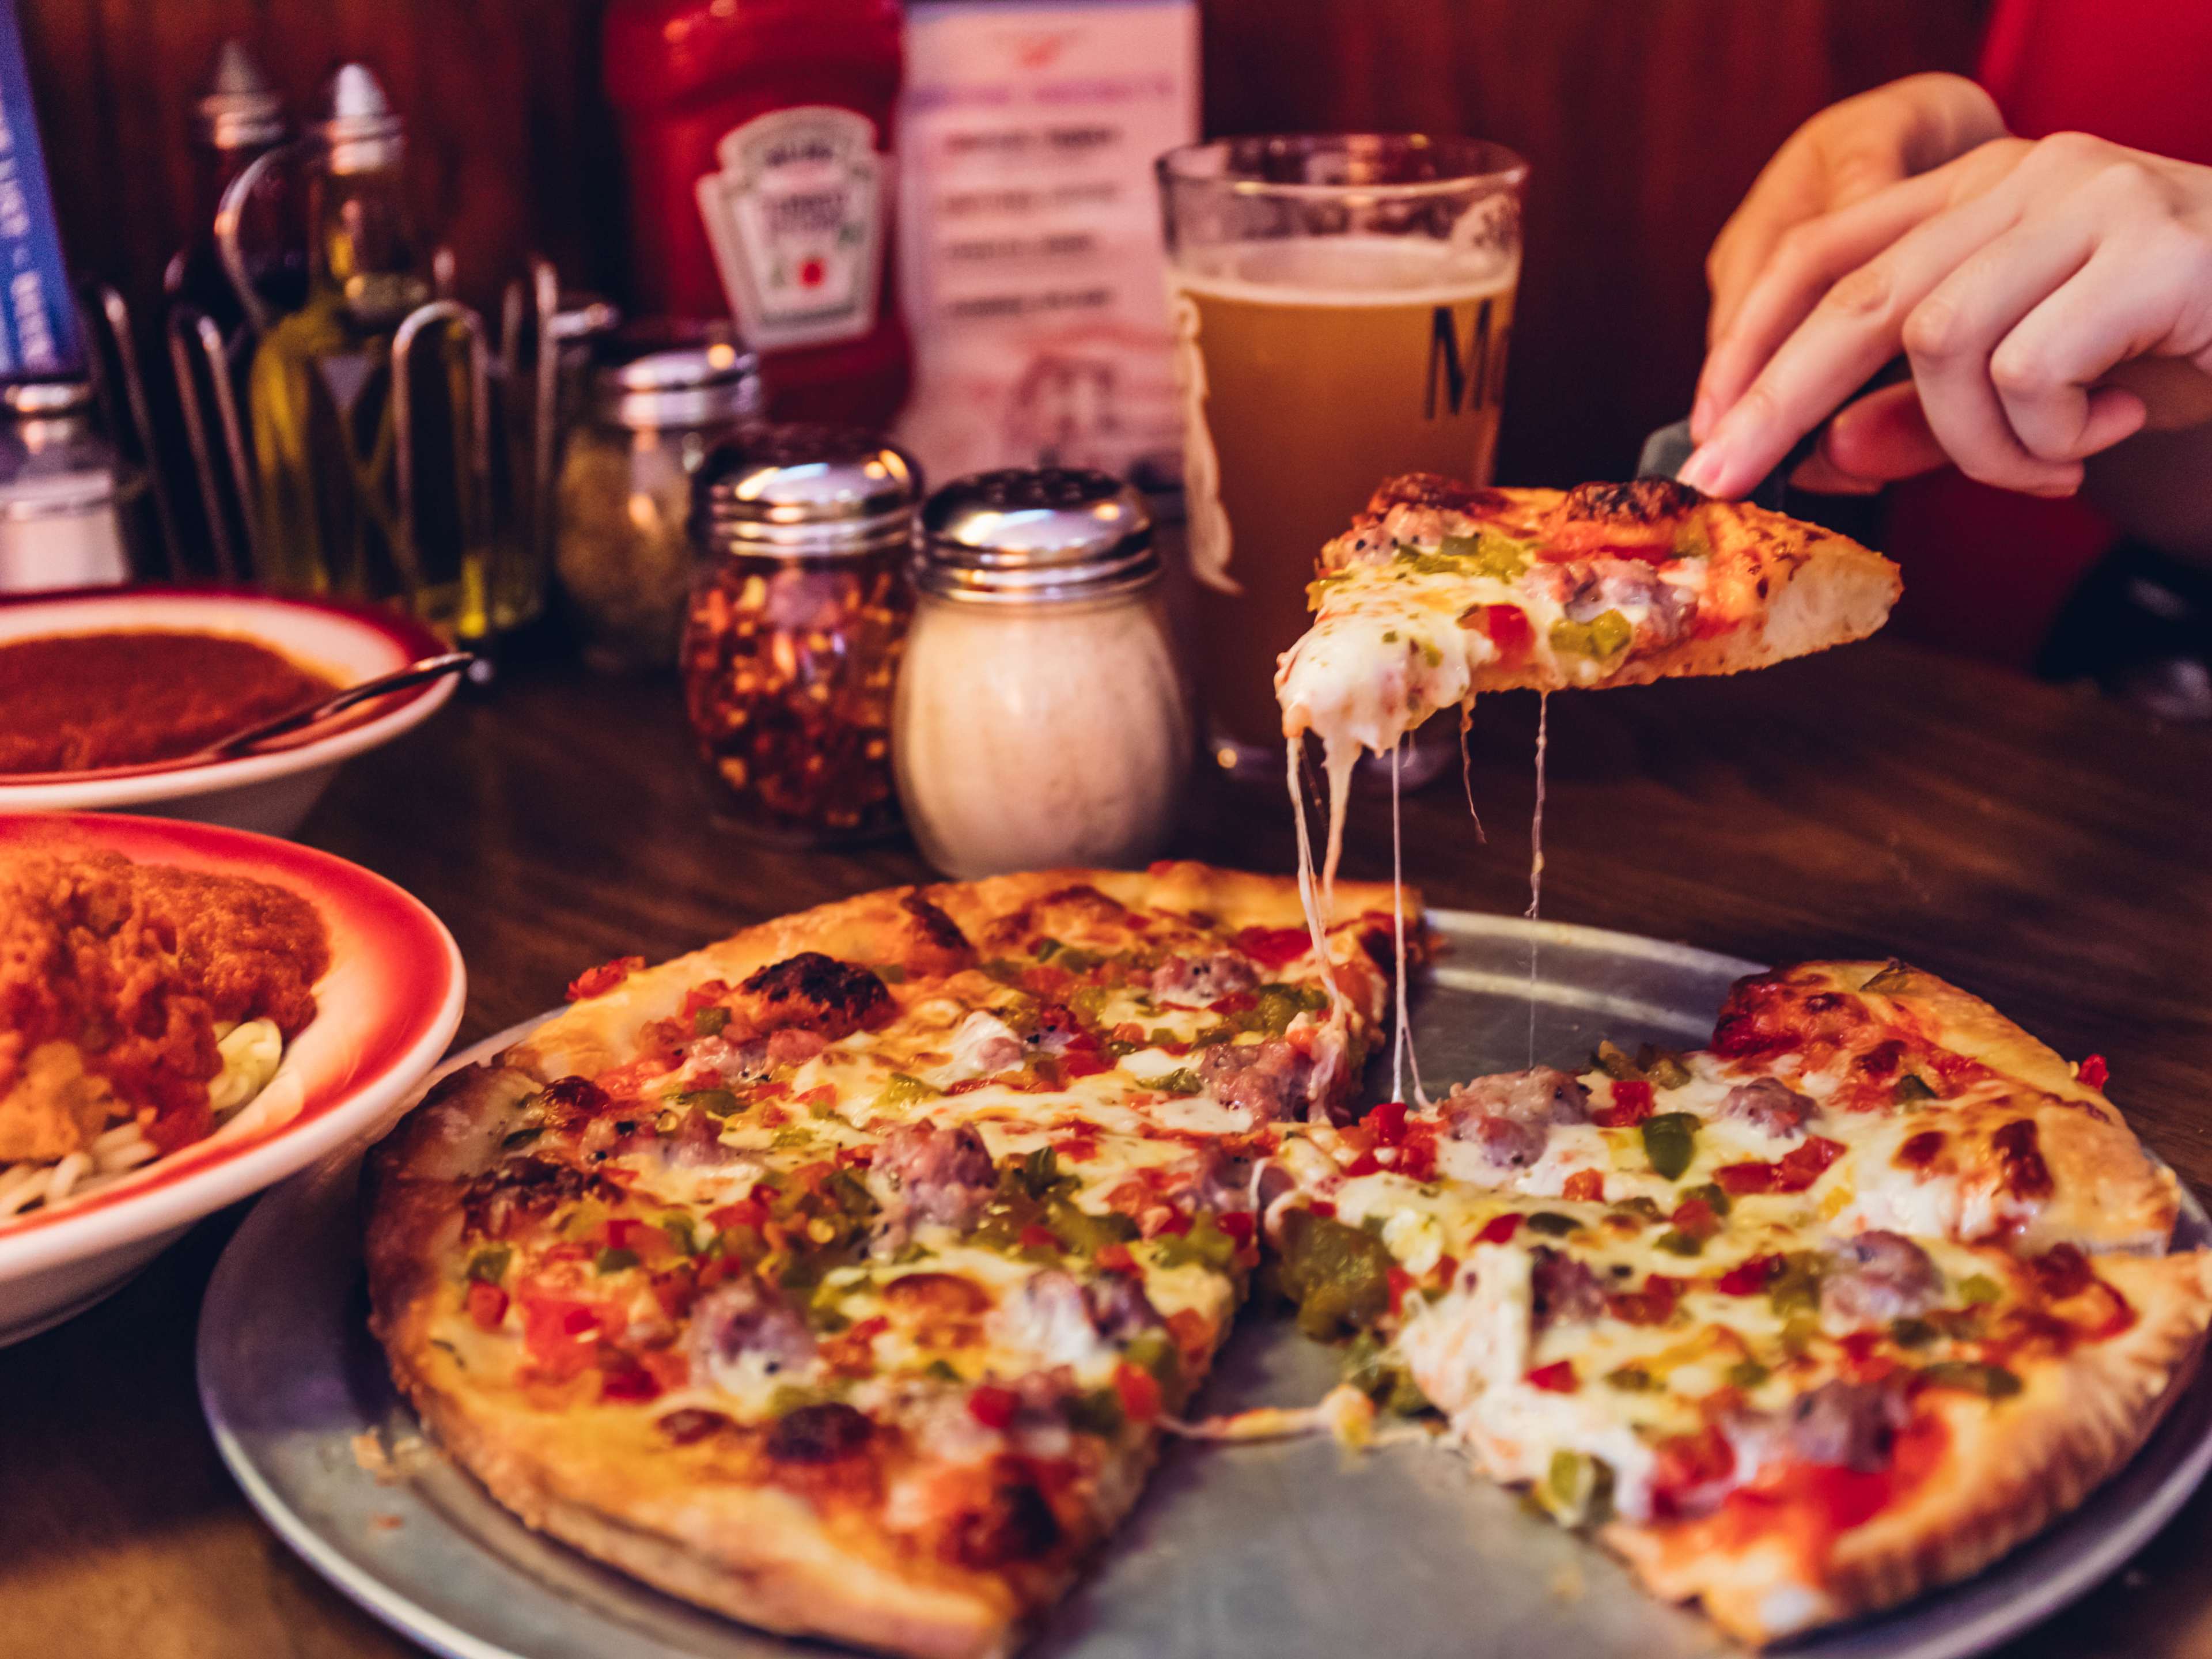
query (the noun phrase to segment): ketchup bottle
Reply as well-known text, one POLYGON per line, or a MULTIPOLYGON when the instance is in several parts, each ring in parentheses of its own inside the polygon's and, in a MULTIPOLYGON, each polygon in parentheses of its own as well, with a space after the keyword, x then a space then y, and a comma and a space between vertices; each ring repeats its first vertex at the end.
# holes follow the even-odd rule
POLYGON ((891 285, 890 222, 893 114, 902 75, 902 14, 897 0, 611 0, 604 24, 605 78, 620 120, 627 160, 637 297, 642 309, 690 318, 734 317, 747 343, 761 353, 773 417, 885 426, 907 394, 911 353, 891 285))

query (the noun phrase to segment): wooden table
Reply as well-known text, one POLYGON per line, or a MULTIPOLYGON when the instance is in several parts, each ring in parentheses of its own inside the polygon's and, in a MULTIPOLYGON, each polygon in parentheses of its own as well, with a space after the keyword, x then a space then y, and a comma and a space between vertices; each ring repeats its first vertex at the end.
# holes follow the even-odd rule
MULTIPOLYGON (((2212 732, 2167 726, 2081 693, 1877 641, 1735 682, 1684 683, 1552 703, 1547 915, 1637 932, 1770 961, 1827 953, 1899 954, 1983 993, 2068 1054, 2106 1054, 2117 1096, 2153 1145, 2202 1190, 2212 1190, 2212 732)), ((548 669, 514 675, 491 701, 459 704, 406 740, 349 766, 302 837, 382 872, 422 897, 452 926, 471 972, 465 1042, 553 1005, 578 969, 622 952, 662 957, 751 921, 925 872, 903 843, 839 855, 763 851, 709 828, 668 684, 611 684, 548 669)), ((412 1650, 308 1573, 255 1519, 216 1459, 192 1393, 192 1336, 201 1288, 236 1215, 211 1219, 115 1298, 62 1328, 0 1353, 0 1659, 394 1655, 412 1650)), ((1526 902, 1533 699, 1486 704, 1474 728, 1473 789, 1491 836, 1483 845, 1449 781, 1406 803, 1406 870, 1435 902, 1518 912, 1526 902)), ((2018 1645, 2014 1655, 2212 1656, 2212 1493, 2199 1498, 2118 1578, 2018 1645)), ((1248 796, 1218 783, 1200 791, 1181 851, 1267 870, 1291 868, 1291 834, 1279 790, 1248 796)), ((1346 867, 1361 877, 1389 874, 1388 805, 1369 800, 1356 811, 1346 867)))

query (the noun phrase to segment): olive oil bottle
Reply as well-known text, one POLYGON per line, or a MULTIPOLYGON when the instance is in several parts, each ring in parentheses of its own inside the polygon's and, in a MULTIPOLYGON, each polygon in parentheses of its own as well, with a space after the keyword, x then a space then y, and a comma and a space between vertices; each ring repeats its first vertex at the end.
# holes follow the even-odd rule
MULTIPOLYGON (((295 591, 372 599, 402 597, 434 626, 466 635, 484 632, 482 597, 468 604, 463 544, 456 514, 422 513, 418 518, 453 520, 454 534, 430 534, 400 521, 391 346, 398 325, 432 294, 404 202, 404 126, 368 69, 349 64, 325 84, 323 111, 307 130, 317 148, 308 182, 310 283, 305 305, 272 326, 257 349, 248 380, 266 580, 295 591)), ((466 362, 453 349, 418 352, 416 370, 434 368, 447 386, 416 406, 418 489, 427 498, 457 496, 466 362)))

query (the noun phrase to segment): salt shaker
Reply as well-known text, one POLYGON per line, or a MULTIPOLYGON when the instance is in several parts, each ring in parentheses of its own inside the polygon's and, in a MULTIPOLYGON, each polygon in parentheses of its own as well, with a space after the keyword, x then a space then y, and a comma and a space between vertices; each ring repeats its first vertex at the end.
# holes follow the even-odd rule
POLYGON ((1158 854, 1170 836, 1193 759, 1193 714, 1159 598, 1161 569, 1149 514, 1139 494, 1106 473, 1043 468, 985 472, 947 484, 926 502, 916 568, 917 608, 897 685, 891 746, 900 797, 921 851, 938 868, 957 878, 1060 865, 1136 866, 1158 854))
POLYGON ((690 722, 714 778, 722 821, 757 838, 793 845, 846 844, 889 833, 898 824, 889 757, 891 692, 912 605, 907 573, 921 475, 906 454, 866 430, 809 425, 764 426, 710 454, 696 479, 693 533, 701 557, 680 654, 690 722))

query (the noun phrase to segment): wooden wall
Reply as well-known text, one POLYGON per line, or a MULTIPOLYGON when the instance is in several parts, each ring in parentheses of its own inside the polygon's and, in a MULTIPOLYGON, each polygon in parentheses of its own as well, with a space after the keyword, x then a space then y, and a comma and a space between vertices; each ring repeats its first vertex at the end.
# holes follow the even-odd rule
MULTIPOLYGON (((1625 471, 1644 431, 1684 411, 1703 337, 1702 252, 1765 156, 1805 115, 1837 97, 1918 68, 1966 66, 1979 24, 1979 0, 1204 0, 1207 125, 1215 132, 1352 127, 1463 129, 1511 143, 1533 161, 1526 273, 1511 368, 1501 477, 1552 483, 1625 471)), ((596 92, 596 0, 19 0, 69 252, 76 265, 149 302, 163 262, 185 234, 191 195, 188 110, 221 38, 246 38, 296 106, 336 62, 358 57, 375 67, 412 125, 414 181, 424 224, 457 248, 466 290, 485 298, 532 246, 552 253, 569 277, 620 293, 622 215, 611 123, 596 92)))

